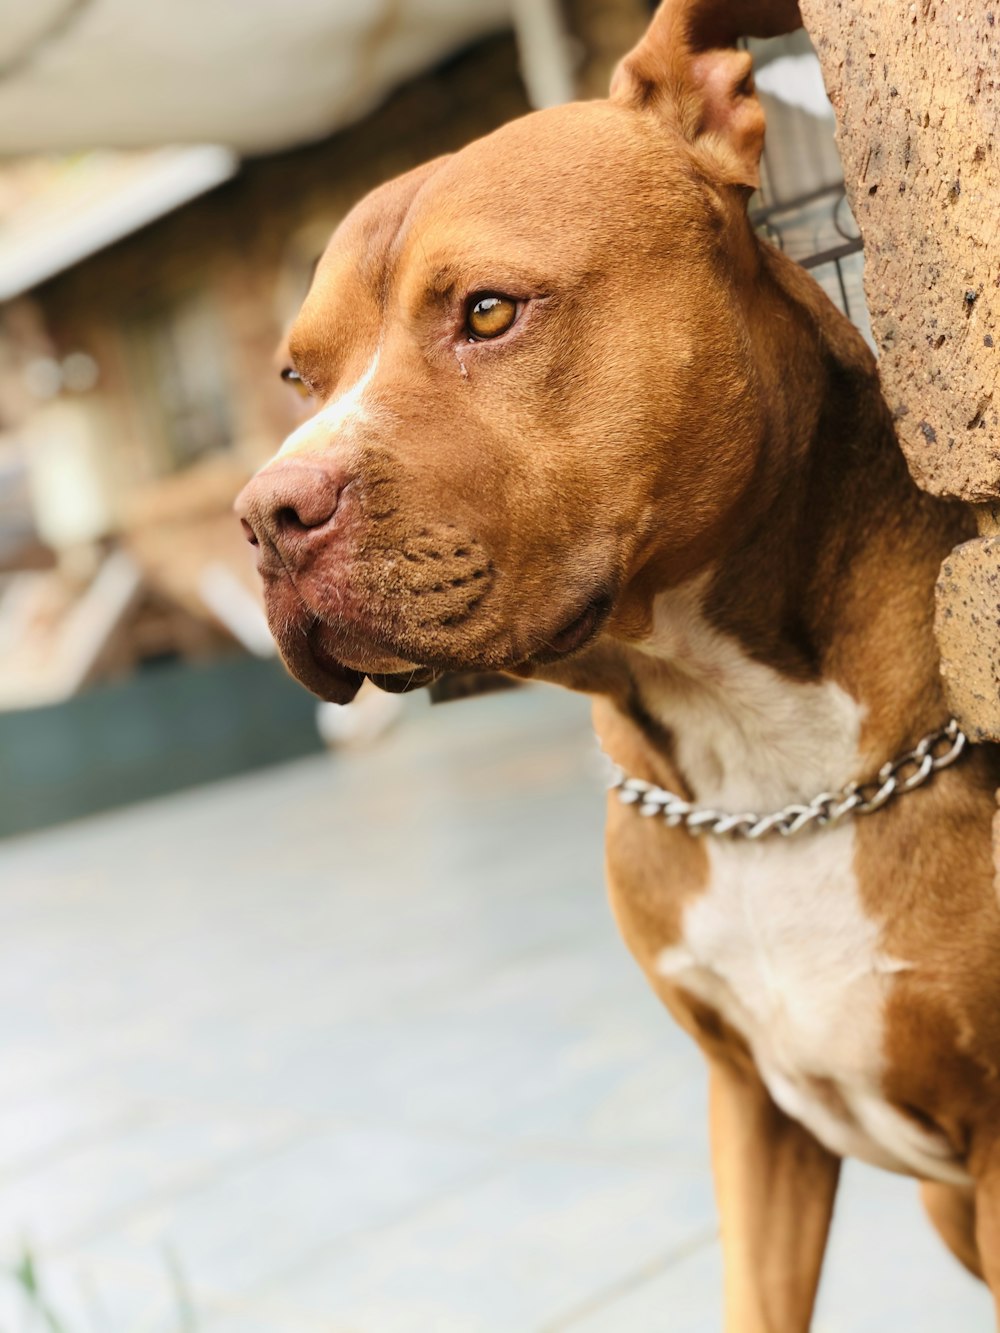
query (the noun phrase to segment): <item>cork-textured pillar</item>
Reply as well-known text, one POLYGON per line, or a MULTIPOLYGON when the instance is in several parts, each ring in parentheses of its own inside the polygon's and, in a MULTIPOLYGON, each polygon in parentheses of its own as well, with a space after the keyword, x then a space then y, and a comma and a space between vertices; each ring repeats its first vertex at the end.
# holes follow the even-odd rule
POLYGON ((801 0, 802 17, 816 47, 835 112, 847 194, 864 237, 866 294, 880 357, 882 388, 895 416, 900 441, 915 481, 931 493, 961 499, 973 507, 980 536, 958 547, 943 564, 937 591, 936 623, 945 682, 953 709, 973 740, 1000 739, 1000 97, 1000 0, 898 0, 801 0))
POLYGON ((1000 353, 1000 153, 997 88, 1000 77, 1000 0, 994 13, 984 0, 924 0, 886 5, 883 0, 801 0, 802 13, 822 65, 827 88, 837 114, 838 136, 847 192, 865 241, 865 284, 874 335, 879 345, 883 390, 896 416, 901 443, 916 481, 931 492, 985 505, 1000 497, 1000 393, 996 392, 1000 353))

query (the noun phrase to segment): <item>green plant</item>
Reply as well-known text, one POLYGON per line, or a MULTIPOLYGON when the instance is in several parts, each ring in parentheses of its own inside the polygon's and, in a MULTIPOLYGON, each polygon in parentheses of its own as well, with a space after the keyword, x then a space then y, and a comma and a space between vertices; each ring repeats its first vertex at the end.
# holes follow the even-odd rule
POLYGON ((36 1264, 31 1252, 26 1248, 20 1259, 9 1272, 10 1276, 21 1291, 28 1308, 33 1310, 49 1333, 68 1333, 67 1328, 54 1311, 44 1293, 36 1264))
MULTIPOLYGON (((17 1262, 3 1271, 20 1292, 28 1312, 34 1316, 33 1329, 40 1329, 47 1333, 94 1333, 93 1324, 89 1330, 71 1328, 56 1311, 46 1292, 37 1262, 29 1249, 25 1248, 17 1262)), ((167 1247, 164 1254, 166 1268, 176 1307, 176 1333, 197 1333, 197 1320, 194 1303, 177 1256, 167 1247)), ((108 1328, 102 1327, 98 1333, 113 1333, 108 1328)), ((4 1328, 0 1333, 22 1333, 4 1328)))

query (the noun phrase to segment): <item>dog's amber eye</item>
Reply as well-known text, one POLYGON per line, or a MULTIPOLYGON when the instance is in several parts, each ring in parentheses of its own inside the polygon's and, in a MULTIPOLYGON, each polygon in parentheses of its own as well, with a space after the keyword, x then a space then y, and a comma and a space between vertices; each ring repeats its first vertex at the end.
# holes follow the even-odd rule
POLYGON ((291 367, 287 367, 281 371, 281 377, 283 381, 291 385, 301 397, 308 398, 312 395, 309 387, 303 380, 299 374, 291 367))
POLYGON ((509 297, 493 294, 484 294, 474 298, 469 306, 466 320, 467 330, 471 340, 484 340, 498 337, 511 327, 517 315, 517 302, 509 297))

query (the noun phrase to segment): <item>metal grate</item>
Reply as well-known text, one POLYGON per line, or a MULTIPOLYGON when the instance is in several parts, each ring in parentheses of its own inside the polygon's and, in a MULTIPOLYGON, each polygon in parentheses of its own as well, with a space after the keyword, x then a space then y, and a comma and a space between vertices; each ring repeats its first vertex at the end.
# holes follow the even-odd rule
POLYGON ((847 203, 843 183, 816 190, 792 199, 751 210, 751 221, 759 233, 811 272, 837 306, 871 339, 863 288, 863 243, 847 203))
POLYGON ((834 139, 835 119, 824 90, 820 66, 807 36, 802 30, 786 37, 745 43, 754 58, 758 91, 765 108, 768 126, 761 172, 762 186, 751 207, 751 220, 761 234, 811 272, 830 298, 872 342, 863 289, 863 242, 846 199, 842 170, 834 139))
MULTIPOLYGON (((752 222, 762 235, 808 270, 842 312, 855 323, 875 351, 863 288, 863 242, 847 203, 841 166, 834 139, 835 117, 826 96, 819 62, 806 32, 802 30, 774 39, 747 39, 738 44, 753 54, 757 89, 765 108, 768 129, 761 169, 762 184, 750 212, 752 222)), ((649 0, 649 11, 654 12, 660 0, 649 0)))

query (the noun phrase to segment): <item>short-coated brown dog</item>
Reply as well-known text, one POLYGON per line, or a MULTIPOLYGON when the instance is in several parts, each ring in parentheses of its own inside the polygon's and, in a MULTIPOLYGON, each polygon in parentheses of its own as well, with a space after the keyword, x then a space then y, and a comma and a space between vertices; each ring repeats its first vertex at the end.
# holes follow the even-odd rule
POLYGON ((764 815, 861 782, 948 721, 932 627, 933 586, 942 558, 968 531, 961 508, 924 496, 908 477, 867 345, 801 269, 757 238, 746 215, 763 141, 763 118, 739 35, 769 35, 799 26, 795 0, 668 0, 615 76, 609 100, 540 111, 379 188, 356 207, 334 234, 289 337, 286 374, 308 388, 316 408, 237 503, 259 559, 271 626, 290 670, 324 699, 348 702, 366 676, 397 691, 455 670, 496 670, 551 680, 590 694, 603 747, 630 776, 679 795, 670 821, 610 798, 607 864, 615 913, 626 941, 663 1002, 703 1048, 710 1070, 712 1143, 726 1267, 726 1327, 734 1333, 796 1333, 809 1327, 842 1157, 849 1155, 919 1178, 930 1217, 956 1256, 1000 1293, 1000 908, 993 883, 989 835, 998 775, 994 749, 979 746, 863 819, 831 796, 797 837, 692 834, 701 810, 764 815))

